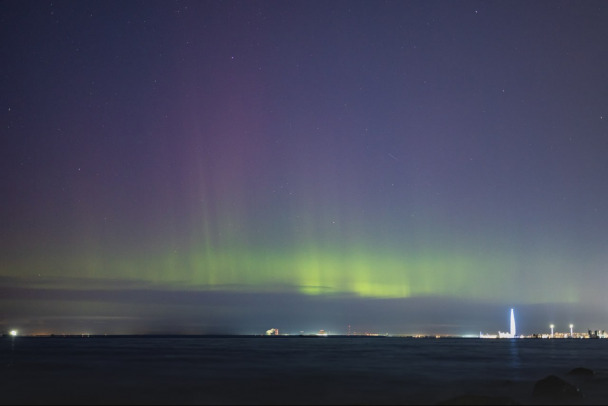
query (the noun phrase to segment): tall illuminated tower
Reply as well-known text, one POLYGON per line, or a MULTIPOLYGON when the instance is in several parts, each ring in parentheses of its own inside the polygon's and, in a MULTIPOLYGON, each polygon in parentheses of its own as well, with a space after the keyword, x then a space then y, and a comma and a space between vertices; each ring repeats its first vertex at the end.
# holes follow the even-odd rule
POLYGON ((513 337, 517 336, 516 335, 516 328, 514 315, 514 311, 515 310, 511 309, 510 324, 510 335, 513 337))

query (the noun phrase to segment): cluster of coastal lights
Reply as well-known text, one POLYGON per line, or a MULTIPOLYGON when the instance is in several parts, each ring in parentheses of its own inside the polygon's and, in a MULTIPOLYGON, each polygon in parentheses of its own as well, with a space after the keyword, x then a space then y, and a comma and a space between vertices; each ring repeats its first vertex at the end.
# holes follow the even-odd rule
MULTIPOLYGON (((554 336, 554 331, 555 325, 553 324, 550 325, 551 332, 551 336, 554 336)), ((569 324, 570 332, 571 337, 573 334, 573 329, 574 325, 573 324, 569 324)))
POLYGON ((18 331, 16 330, 12 330, 9 332, 10 336, 15 337, 18 335, 18 331))

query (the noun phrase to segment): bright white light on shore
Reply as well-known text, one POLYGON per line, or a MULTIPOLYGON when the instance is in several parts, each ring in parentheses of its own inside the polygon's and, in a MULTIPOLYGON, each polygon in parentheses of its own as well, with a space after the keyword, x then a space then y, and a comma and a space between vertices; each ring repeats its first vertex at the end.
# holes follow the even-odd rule
POLYGON ((17 330, 11 330, 9 334, 13 337, 16 337, 18 334, 17 330))

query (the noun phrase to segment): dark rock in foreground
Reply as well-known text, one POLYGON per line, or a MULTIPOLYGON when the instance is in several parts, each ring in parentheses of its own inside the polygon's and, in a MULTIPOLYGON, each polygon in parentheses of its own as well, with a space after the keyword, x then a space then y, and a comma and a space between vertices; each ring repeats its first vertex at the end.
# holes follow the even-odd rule
POLYGON ((592 376, 594 375, 594 371, 590 369, 582 367, 572 369, 569 373, 568 371, 568 375, 585 376, 592 376))
POLYGON ((520 403, 508 397, 498 397, 468 394, 455 397, 438 403, 438 405, 520 405, 520 403))
POLYGON ((579 388, 554 375, 550 375, 538 381, 537 381, 534 387, 533 394, 534 397, 545 397, 555 399, 567 399, 578 398, 582 396, 579 388))

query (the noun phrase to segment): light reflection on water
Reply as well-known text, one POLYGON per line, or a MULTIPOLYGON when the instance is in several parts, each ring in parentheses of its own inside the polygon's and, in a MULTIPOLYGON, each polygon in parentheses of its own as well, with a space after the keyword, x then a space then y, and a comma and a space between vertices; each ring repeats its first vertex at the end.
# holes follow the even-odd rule
POLYGON ((509 365, 510 369, 517 371, 517 370, 521 369, 521 361, 519 351, 519 342, 522 340, 515 338, 509 340, 509 365))

